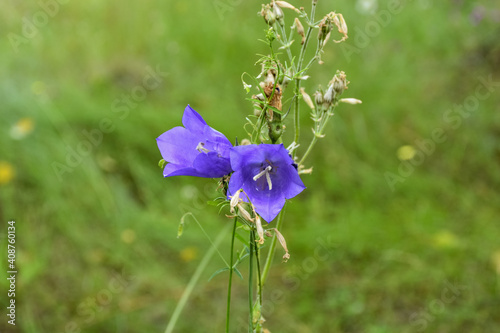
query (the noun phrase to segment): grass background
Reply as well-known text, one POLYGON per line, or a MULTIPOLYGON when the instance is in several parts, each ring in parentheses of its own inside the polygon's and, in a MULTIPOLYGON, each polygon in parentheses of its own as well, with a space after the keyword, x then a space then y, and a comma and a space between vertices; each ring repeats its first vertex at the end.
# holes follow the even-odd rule
MULTIPOLYGON (((160 157, 154 138, 180 122, 183 109, 189 102, 209 124, 231 138, 244 136, 242 128, 251 109, 239 78, 244 70, 257 75, 256 54, 267 51, 259 41, 265 28, 257 1, 106 1, 66 2, 44 22, 41 4, 7 0, 0 14, 0 125, 2 173, 0 211, 2 249, 6 248, 7 220, 15 219, 17 240, 17 327, 6 324, 7 279, 0 279, 1 332, 163 332, 183 289, 210 245, 198 227, 190 221, 181 240, 175 237, 182 212, 192 211, 213 238, 230 222, 205 202, 215 197, 216 181, 183 177, 163 179, 157 163, 160 157), (69 152, 87 139, 81 131, 93 131, 105 117, 115 126, 76 166, 61 175, 54 171, 54 163, 64 164, 69 152), (123 114, 112 105, 142 84, 149 66, 166 73, 160 86, 123 114), (12 137, 12 127, 26 117, 34 129, 19 140, 12 137), (13 34, 23 38, 17 48, 12 45, 13 34)), ((361 10, 360 2, 341 0, 335 2, 319 1, 318 17, 332 10, 343 13, 351 32, 347 44, 358 50, 348 56, 339 45, 328 44, 323 66, 315 66, 306 85, 311 94, 318 83, 327 83, 338 68, 346 72, 351 83, 344 96, 363 99, 362 106, 341 105, 310 159, 314 174, 302 177, 308 189, 288 205, 283 231, 293 258, 286 264, 279 264, 279 250, 267 287, 268 300, 267 325, 271 332, 500 332, 500 241, 500 171, 500 109, 499 84, 457 127, 443 118, 447 111, 474 95, 482 77, 500 81, 500 9, 496 1, 406 1, 399 14, 390 15, 390 22, 363 41, 363 32, 389 4, 380 0, 374 14, 361 10), (430 138, 435 128, 442 128, 447 138, 392 190, 385 178, 386 171, 397 174, 401 163, 396 154, 399 147, 430 138), (460 287, 449 302, 449 283, 460 287), (318 246, 323 259, 313 256, 318 246)), ((224 264, 214 257, 180 317, 176 332, 218 332, 223 331, 227 276, 222 274, 207 282, 211 274, 224 264)), ((246 281, 236 280, 233 286, 233 332, 246 331, 246 281)), ((310 136, 308 113, 302 113, 304 139, 310 136)), ((1 277, 7 269, 6 250, 2 250, 1 277)), ((229 239, 221 245, 221 251, 228 256, 229 239)), ((308 2, 290 1, 298 6, 309 6, 308 2)))

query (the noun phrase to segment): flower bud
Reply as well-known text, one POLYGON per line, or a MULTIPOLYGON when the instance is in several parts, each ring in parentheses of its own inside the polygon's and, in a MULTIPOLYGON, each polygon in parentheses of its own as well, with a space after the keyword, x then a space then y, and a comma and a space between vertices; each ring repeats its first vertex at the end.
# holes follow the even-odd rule
POLYGON ((237 208, 238 206, 238 211, 241 217, 247 221, 251 222, 253 220, 250 214, 245 208, 242 203, 238 203, 237 208))
POLYGON ((323 97, 323 93, 319 90, 314 93, 315 101, 316 105, 322 105, 324 101, 323 97))
POLYGON ((361 104, 362 102, 361 100, 353 98, 343 98, 345 99, 340 99, 339 103, 340 102, 349 104, 353 104, 353 105, 357 104, 361 104))
POLYGON ((305 102, 313 111, 315 109, 314 105, 309 95, 306 93, 304 88, 302 87, 301 86, 300 91, 305 102))
POLYGON ((269 4, 265 5, 263 3, 262 8, 260 14, 268 25, 272 25, 275 23, 276 19, 276 17, 274 13, 269 4))
POLYGON ((330 84, 327 89, 327 90, 324 95, 323 98, 324 103, 327 104, 327 108, 328 107, 332 104, 333 100, 335 97, 335 93, 334 89, 333 84, 330 83, 330 84))
POLYGON ((330 84, 333 85, 333 89, 335 90, 336 94, 341 95, 347 87, 348 81, 346 80, 346 76, 344 72, 342 71, 337 71, 336 75, 333 78, 331 82, 330 80, 330 84))
POLYGON ((283 25, 284 21, 283 22, 284 14, 282 10, 279 5, 273 4, 273 13, 276 19, 280 25, 283 25))
POLYGON ((236 192, 234 196, 231 197, 230 204, 230 212, 234 214, 235 210, 234 209, 240 202, 241 201, 240 196, 241 190, 240 190, 236 192))
POLYGON ((251 144, 250 140, 246 139, 243 139, 240 144, 241 145, 249 145, 251 144))
POLYGON ((255 219, 256 227, 259 238, 257 241, 258 243, 262 245, 264 242, 264 229, 263 229, 260 217, 257 215, 256 214, 255 219))
POLYGON ((304 44, 305 40, 305 31, 303 26, 298 18, 295 18, 295 21, 294 21, 296 28, 298 34, 302 37, 301 44, 302 45, 304 44))
POLYGON ((276 4, 282 8, 285 8, 293 10, 298 13, 300 14, 301 13, 300 10, 299 10, 289 3, 285 1, 275 1, 276 4))

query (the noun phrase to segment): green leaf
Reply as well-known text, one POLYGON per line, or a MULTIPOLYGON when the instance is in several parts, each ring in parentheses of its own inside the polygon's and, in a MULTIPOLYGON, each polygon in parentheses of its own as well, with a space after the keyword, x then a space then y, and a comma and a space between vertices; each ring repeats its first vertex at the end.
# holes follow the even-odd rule
POLYGON ((223 267, 225 268, 220 269, 213 273, 209 279, 207 280, 209 281, 216 276, 221 273, 225 271, 227 271, 230 269, 227 267, 223 267))
POLYGON ((158 164, 159 167, 163 169, 167 163, 164 159, 161 159, 158 164))
POLYGON ((235 273, 239 276, 241 280, 244 280, 242 275, 239 270, 235 267, 233 269, 235 273))
POLYGON ((221 203, 217 202, 217 200, 210 200, 206 202, 208 203, 206 204, 213 206, 217 206, 221 203))

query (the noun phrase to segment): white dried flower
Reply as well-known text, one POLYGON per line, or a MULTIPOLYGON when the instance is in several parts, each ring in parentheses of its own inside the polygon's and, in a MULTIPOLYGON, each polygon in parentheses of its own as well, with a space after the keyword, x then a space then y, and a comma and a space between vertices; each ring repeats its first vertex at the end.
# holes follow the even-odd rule
POLYGON ((276 4, 282 8, 285 8, 293 10, 298 13, 300 14, 301 13, 299 9, 295 8, 294 6, 289 3, 285 1, 275 1, 276 4))
POLYGON ((303 87, 302 88, 301 86, 300 91, 305 102, 313 111, 315 108, 315 107, 310 97, 305 91, 303 87))
POLYGON ((259 237, 259 238, 257 241, 258 243, 262 245, 264 242, 264 229, 263 229, 260 217, 257 215, 256 214, 255 221, 256 225, 257 233, 259 237))
POLYGON ((362 101, 358 99, 352 98, 342 98, 344 99, 340 99, 340 102, 350 104, 356 105, 354 104, 362 104, 362 101))

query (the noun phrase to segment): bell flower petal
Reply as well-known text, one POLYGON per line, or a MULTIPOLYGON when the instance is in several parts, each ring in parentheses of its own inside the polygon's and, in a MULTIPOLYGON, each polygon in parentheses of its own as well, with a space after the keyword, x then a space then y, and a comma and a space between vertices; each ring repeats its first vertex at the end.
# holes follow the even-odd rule
POLYGON ((232 172, 229 156, 229 151, 232 146, 230 141, 221 133, 208 126, 202 117, 193 109, 189 105, 185 108, 182 120, 184 127, 176 127, 164 133, 157 138, 157 144, 163 158, 168 163, 165 167, 163 173, 164 177, 175 176, 191 176, 209 178, 219 178, 232 172))
POLYGON ((233 147, 230 150, 230 158, 231 166, 234 172, 231 176, 228 189, 228 197, 242 188, 246 194, 240 196, 243 200, 248 201, 246 195, 255 207, 256 211, 265 221, 270 222, 279 214, 285 203, 286 199, 290 199, 294 197, 304 190, 305 186, 299 176, 293 160, 282 144, 261 144, 259 145, 248 145, 233 147))

